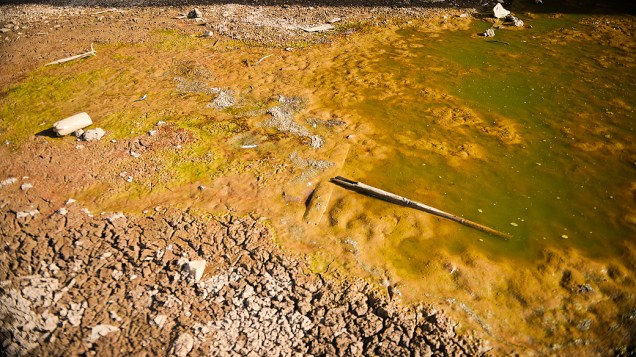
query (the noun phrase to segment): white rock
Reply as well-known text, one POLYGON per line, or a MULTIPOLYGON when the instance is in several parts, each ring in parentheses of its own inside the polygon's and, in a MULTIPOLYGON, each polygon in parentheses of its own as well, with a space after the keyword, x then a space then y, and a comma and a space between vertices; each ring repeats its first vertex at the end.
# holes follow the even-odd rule
POLYGON ((28 216, 35 217, 38 213, 39 215, 39 210, 35 209, 36 210, 32 210, 19 212, 16 213, 16 218, 21 219, 19 218, 23 218, 30 217, 28 216))
POLYGON ((57 213, 63 216, 65 216, 68 212, 69 211, 65 208, 63 207, 58 210, 57 209, 57 213))
POLYGON ((68 205, 72 204, 76 202, 76 200, 72 198, 70 198, 64 203, 67 205, 68 205))
POLYGON ((106 218, 108 221, 112 223, 114 221, 118 219, 126 219, 126 217, 122 212, 119 212, 115 213, 106 218))
POLYGON ((82 212, 86 214, 87 216, 92 218, 93 216, 91 212, 86 208, 82 208, 81 211, 82 212))
POLYGON ((188 333, 182 333, 177 339, 174 343, 171 351, 171 355, 179 357, 185 357, 192 351, 194 344, 194 338, 188 333))
POLYGON ((54 123, 53 128, 54 132, 59 136, 67 135, 92 124, 92 120, 88 114, 84 112, 82 112, 69 117, 54 123))
POLYGON ((507 10, 499 3, 493 8, 493 11, 494 17, 500 19, 500 18, 504 18, 511 13, 507 10))
POLYGON ((119 316, 118 316, 116 312, 111 310, 112 311, 109 311, 111 319, 118 322, 122 321, 122 318, 119 316))
POLYGON ((92 343, 96 341, 100 338, 114 332, 118 332, 120 331, 119 327, 105 324, 99 324, 101 325, 94 326, 91 331, 91 334, 88 339, 88 342, 92 343))
POLYGON ((154 319, 153 321, 155 325, 161 329, 165 324, 165 323, 167 320, 167 316, 165 315, 157 315, 154 319))
POLYGON ((205 268, 206 264, 206 260, 193 260, 195 261, 190 261, 184 265, 184 268, 192 278, 194 278, 195 282, 199 281, 203 275, 205 268))
POLYGON ((13 177, 11 177, 4 180, 0 181, 0 188, 6 186, 13 184, 17 182, 17 178, 13 177))
POLYGON ((101 139, 106 133, 102 128, 97 128, 95 129, 87 130, 81 135, 81 139, 85 141, 97 141, 101 139))
POLYGON ((30 183, 23 183, 20 187, 22 191, 23 191, 33 188, 33 185, 30 183))
POLYGON ((130 155, 135 158, 138 158, 142 155, 138 153, 133 151, 134 150, 130 150, 130 155))

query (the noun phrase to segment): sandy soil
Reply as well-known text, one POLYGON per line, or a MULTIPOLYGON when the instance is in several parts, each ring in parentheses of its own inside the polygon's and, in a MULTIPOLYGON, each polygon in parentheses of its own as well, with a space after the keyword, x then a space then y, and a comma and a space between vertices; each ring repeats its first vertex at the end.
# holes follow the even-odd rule
MULTIPOLYGON (((235 355, 477 355, 489 350, 486 344, 469 336, 458 336, 454 331, 455 325, 433 306, 400 307, 387 294, 349 277, 327 278, 311 272, 304 258, 281 252, 273 242, 271 230, 258 217, 210 216, 205 213, 159 207, 132 216, 114 212, 91 212, 65 195, 117 176, 130 160, 131 152, 142 153, 190 142, 189 133, 168 124, 156 126, 153 136, 145 135, 115 142, 105 141, 50 146, 48 136, 37 136, 18 148, 8 144, 0 148, 0 180, 0 194, 2 250, 0 254, 0 305, 2 346, 7 355, 108 354, 186 355, 190 354, 235 355), (199 259, 207 262, 201 278, 190 268, 199 259)), ((451 10, 433 7, 437 3, 364 4, 360 3, 319 5, 276 2, 265 4, 216 3, 175 5, 171 2, 77 1, 65 1, 42 4, 3 5, 1 11, 0 88, 7 88, 47 62, 80 52, 90 43, 144 42, 154 30, 177 29, 197 36, 211 30, 214 36, 284 47, 292 43, 309 43, 329 40, 299 28, 322 24, 338 18, 345 22, 367 21, 381 26, 386 19, 430 16, 451 10), (182 18, 196 6, 202 11, 202 19, 182 18)), ((130 174, 137 178, 154 171, 160 163, 150 160, 130 166, 130 174)), ((454 2, 453 11, 472 12, 469 2, 454 2)))

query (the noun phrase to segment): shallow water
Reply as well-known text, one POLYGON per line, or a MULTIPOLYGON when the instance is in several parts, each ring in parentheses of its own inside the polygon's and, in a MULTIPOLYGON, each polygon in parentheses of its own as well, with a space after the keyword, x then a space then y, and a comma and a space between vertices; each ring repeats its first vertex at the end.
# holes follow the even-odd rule
MULTIPOLYGON (((370 78, 381 72, 397 83, 407 82, 394 93, 378 89, 375 83, 367 88, 364 98, 348 106, 379 130, 372 138, 392 153, 385 158, 370 157, 368 170, 352 169, 366 163, 357 163, 345 167, 355 178, 513 234, 512 241, 502 242, 449 222, 446 233, 450 246, 474 245, 476 238, 486 238, 485 251, 514 258, 536 259, 545 245, 575 247, 595 256, 613 255, 620 251, 622 242, 634 237, 634 225, 627 216, 633 215, 633 197, 630 191, 635 165, 633 161, 635 72, 632 61, 615 63, 609 68, 600 67, 596 59, 622 50, 586 40, 549 45, 555 25, 546 20, 536 20, 531 31, 498 30, 496 40, 510 42, 509 46, 473 36, 489 26, 476 22, 469 30, 451 32, 438 39, 418 30, 401 30, 396 39, 367 50, 380 55, 365 61, 363 74, 370 78), (482 126, 495 127, 495 122, 516 133, 518 140, 486 135, 482 126), (452 110, 468 111, 470 118, 443 118, 452 110), (442 95, 423 95, 424 88, 439 91, 442 95), (475 149, 475 155, 467 154, 466 145, 475 149)), ((590 29, 575 22, 575 17, 556 20, 558 25, 590 29)))
MULTIPOLYGON (((572 308, 548 302, 562 298, 558 283, 560 272, 542 270, 552 251, 567 256, 571 250, 596 261, 584 269, 585 263, 578 263, 584 281, 592 281, 593 271, 605 271, 602 263, 626 265, 630 277, 634 272, 631 254, 624 254, 636 236, 634 196, 635 149, 634 144, 634 101, 636 90, 636 66, 630 54, 634 51, 633 24, 614 18, 532 15, 525 21, 534 28, 498 30, 494 40, 476 36, 491 24, 476 21, 467 28, 440 34, 426 31, 426 26, 412 26, 335 57, 331 74, 320 73, 319 81, 334 92, 326 102, 342 104, 341 111, 371 125, 369 131, 356 142, 340 174, 513 234, 512 240, 504 241, 460 225, 337 190, 327 219, 331 228, 320 233, 338 239, 360 267, 385 284, 394 286, 408 300, 418 301, 422 296, 460 303, 458 310, 497 338, 530 347, 586 340, 575 328, 554 337, 550 326, 575 324, 573 315, 539 323, 532 317, 546 310, 567 311, 572 308)), ((623 306, 634 306, 633 295, 623 306)), ((634 286, 628 281, 624 288, 633 292, 634 286)), ((585 309, 599 313, 590 302, 585 309)))

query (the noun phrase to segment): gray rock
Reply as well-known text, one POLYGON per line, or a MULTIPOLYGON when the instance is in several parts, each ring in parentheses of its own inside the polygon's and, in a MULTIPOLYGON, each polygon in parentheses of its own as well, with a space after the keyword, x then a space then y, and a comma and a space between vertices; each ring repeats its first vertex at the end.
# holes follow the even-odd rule
POLYGON ((202 18, 202 12, 197 8, 195 8, 189 12, 187 16, 190 19, 195 19, 202 18))
POLYGON ((506 22, 511 22, 514 26, 519 27, 520 27, 524 26, 524 22, 520 19, 516 17, 511 15, 507 15, 505 19, 506 22))
POLYGON ((87 130, 82 133, 80 138, 84 141, 97 141, 101 139, 105 134, 107 132, 101 128, 97 128, 95 129, 87 130))
POLYGON ((485 37, 495 37, 495 33, 494 29, 490 28, 489 27, 482 35, 485 37))

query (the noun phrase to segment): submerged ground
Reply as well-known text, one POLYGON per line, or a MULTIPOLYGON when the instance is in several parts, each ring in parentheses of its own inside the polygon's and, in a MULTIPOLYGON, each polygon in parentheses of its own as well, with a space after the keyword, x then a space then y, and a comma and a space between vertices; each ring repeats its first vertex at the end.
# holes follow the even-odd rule
POLYGON ((181 344, 203 353, 259 353, 281 345, 279 353, 406 354, 410 351, 453 353, 628 354, 634 351, 636 247, 634 116, 634 18, 607 5, 555 3, 540 7, 528 2, 511 9, 526 22, 520 29, 491 19, 492 4, 415 3, 385 6, 274 4, 265 5, 201 4, 202 20, 183 17, 195 6, 136 6, 108 3, 4 6, 0 110, 0 178, 2 182, 2 240, 3 337, 12 352, 53 351, 68 345, 75 351, 179 352, 181 344), (508 241, 335 187, 327 181, 336 174, 365 182, 512 234, 508 241), (84 110, 108 134, 96 143, 49 135, 55 121, 84 110), (183 262, 204 258, 208 265, 199 285, 180 273, 183 262), (92 43, 98 55, 60 65, 44 66, 48 62, 89 50, 92 43), (334 25, 328 32, 308 32, 301 29, 327 23, 334 25), (495 38, 478 36, 494 26, 495 38), (438 311, 441 307, 456 323, 455 327, 438 311))

